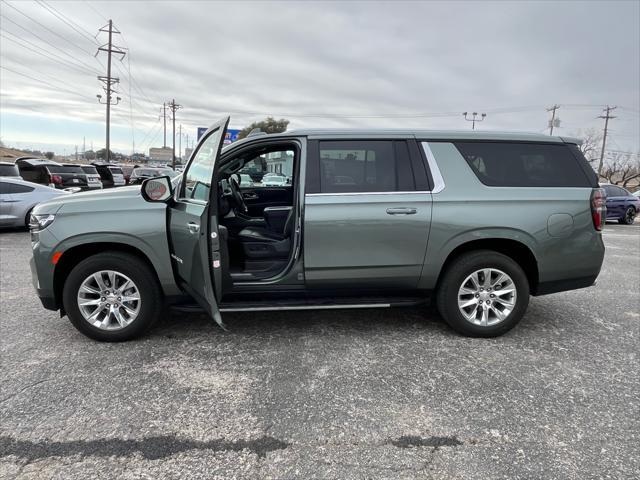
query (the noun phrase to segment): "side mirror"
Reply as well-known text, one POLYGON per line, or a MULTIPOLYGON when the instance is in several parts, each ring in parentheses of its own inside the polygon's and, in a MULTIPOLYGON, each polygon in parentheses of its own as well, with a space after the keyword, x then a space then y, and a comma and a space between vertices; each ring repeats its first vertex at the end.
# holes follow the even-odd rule
POLYGON ((149 202, 167 202, 173 195, 173 191, 171 182, 169 176, 161 176, 163 177, 150 178, 143 181, 141 187, 141 194, 144 199, 149 202))

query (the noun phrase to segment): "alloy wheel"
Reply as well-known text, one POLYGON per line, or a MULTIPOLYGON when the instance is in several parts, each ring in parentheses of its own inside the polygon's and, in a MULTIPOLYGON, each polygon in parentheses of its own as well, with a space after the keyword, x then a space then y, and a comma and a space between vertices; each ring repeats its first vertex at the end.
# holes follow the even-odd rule
POLYGON ((460 312, 467 321, 475 325, 486 327, 495 325, 504 321, 511 313, 515 307, 517 299, 517 289, 511 277, 503 271, 492 268, 484 268, 474 272, 463 281, 458 292, 458 307, 460 312))
POLYGON ((77 298, 78 307, 85 321, 97 328, 104 330, 119 330, 128 326, 137 318, 141 305, 141 299, 138 287, 130 278, 119 272, 111 270, 102 270, 89 275, 82 283, 78 291, 77 298))

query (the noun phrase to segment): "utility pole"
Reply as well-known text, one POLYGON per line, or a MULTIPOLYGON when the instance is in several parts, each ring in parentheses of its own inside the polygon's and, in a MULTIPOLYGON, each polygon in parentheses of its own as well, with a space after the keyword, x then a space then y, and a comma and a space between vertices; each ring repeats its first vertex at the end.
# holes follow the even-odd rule
POLYGON ((78 147, 76 144, 75 149, 75 160, 77 163, 78 159, 78 147))
POLYGON ((163 118, 163 134, 164 132, 163 139, 163 148, 166 148, 166 117, 167 119, 166 112, 166 106, 167 106, 166 102, 163 102, 163 104, 161 118, 163 118))
POLYGON ((555 118, 556 112, 556 110, 560 108, 560 106, 556 104, 555 104, 551 107, 546 109, 547 112, 552 111, 552 117, 548 124, 550 129, 550 135, 553 135, 553 131, 554 127, 555 126, 559 127, 560 121, 558 118, 557 123, 555 118))
POLYGON ((178 104, 175 103, 175 99, 171 99, 173 100, 168 105, 172 113, 173 134, 172 153, 172 166, 175 170, 175 163, 176 159, 175 150, 175 118, 176 110, 177 110, 183 107, 182 106, 178 104))
POLYGON ((478 114, 477 112, 473 112, 472 114, 472 118, 467 118, 468 112, 463 112, 463 115, 466 121, 471 121, 472 123, 472 130, 475 130, 475 124, 476 122, 480 122, 484 120, 486 116, 486 113, 482 113, 480 119, 476 118, 478 114))
POLYGON ((179 150, 178 148, 179 153, 179 157, 181 160, 181 164, 182 162, 182 149, 181 145, 182 141, 182 126, 180 123, 179 128, 179 150))
POLYGON ((617 117, 611 116, 610 112, 616 109, 616 106, 611 107, 607 105, 603 110, 605 113, 605 115, 601 115, 596 118, 601 118, 605 119, 604 131, 603 136, 601 153, 599 161, 598 172, 598 176, 602 172, 604 157, 607 136, 608 126, 608 121, 617 117))
POLYGON ((111 87, 119 82, 119 78, 111 77, 112 54, 121 55, 120 59, 124 58, 126 52, 121 48, 113 45, 112 39, 113 33, 120 34, 118 30, 113 28, 113 23, 110 19, 108 24, 98 30, 104 32, 108 33, 108 42, 99 47, 95 55, 97 56, 100 51, 107 52, 107 76, 97 76, 99 81, 103 82, 104 86, 103 88, 106 94, 106 100, 102 102, 102 95, 97 94, 98 102, 106 105, 106 161, 108 164, 110 160, 110 109, 111 105, 117 105, 122 98, 116 97, 115 103, 112 103, 112 93, 118 93, 111 87))
POLYGON ((83 143, 82 158, 85 159, 86 157, 86 136, 83 136, 83 143))

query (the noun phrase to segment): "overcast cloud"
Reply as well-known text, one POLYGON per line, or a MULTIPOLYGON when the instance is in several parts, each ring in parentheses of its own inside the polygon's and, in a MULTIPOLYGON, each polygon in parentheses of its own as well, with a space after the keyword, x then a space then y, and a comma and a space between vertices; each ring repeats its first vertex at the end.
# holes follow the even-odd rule
MULTIPOLYGON (((291 119, 291 127, 376 127, 471 128, 461 115, 464 110, 488 113, 480 129, 544 131, 549 115, 544 109, 555 103, 562 105, 558 113, 562 121, 558 134, 571 134, 588 127, 602 128, 601 108, 606 104, 619 106, 611 123, 611 149, 636 151, 640 146, 640 1, 500 2, 141 2, 45 2, 1 2, 0 136, 6 144, 71 150, 85 136, 97 148, 104 146, 104 108, 97 104, 96 94, 101 92, 95 75, 105 70, 92 56, 97 46, 82 29, 93 34, 111 18, 123 35, 114 37, 117 44, 128 47, 131 54, 117 68, 123 102, 113 109, 113 149, 130 153, 134 135, 137 151, 162 144, 162 129, 157 117, 163 101, 173 98, 183 106, 176 119, 193 139, 196 126, 205 126, 228 112, 235 128, 270 115, 291 119), (50 59, 26 48, 42 52, 41 47, 58 56, 50 59), (129 81, 129 65, 135 82, 129 81)), ((97 57, 105 65, 103 53, 97 57)))

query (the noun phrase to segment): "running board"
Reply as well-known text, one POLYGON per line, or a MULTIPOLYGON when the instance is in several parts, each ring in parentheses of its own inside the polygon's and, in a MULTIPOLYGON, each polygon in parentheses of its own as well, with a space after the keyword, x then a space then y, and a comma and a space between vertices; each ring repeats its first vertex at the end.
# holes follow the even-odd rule
POLYGON ((377 308, 391 308, 391 303, 370 303, 368 304, 338 304, 300 305, 263 306, 247 307, 221 307, 219 312, 240 312, 263 311, 303 310, 317 310, 340 309, 354 309, 377 308))
MULTIPOLYGON (((275 300, 260 302, 224 302, 218 305, 220 313, 233 312, 283 311, 288 310, 319 310, 342 309, 357 309, 403 307, 407 307, 420 305, 428 303, 428 299, 423 298, 391 297, 377 299, 375 298, 361 298, 359 299, 355 298, 347 299, 336 298, 330 299, 305 299, 275 300)), ((200 312, 203 310, 196 304, 184 304, 180 305, 173 305, 171 309, 187 313, 190 312, 200 312)))

